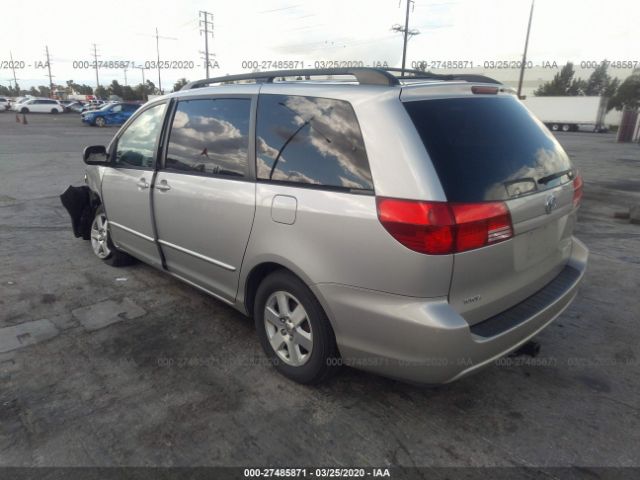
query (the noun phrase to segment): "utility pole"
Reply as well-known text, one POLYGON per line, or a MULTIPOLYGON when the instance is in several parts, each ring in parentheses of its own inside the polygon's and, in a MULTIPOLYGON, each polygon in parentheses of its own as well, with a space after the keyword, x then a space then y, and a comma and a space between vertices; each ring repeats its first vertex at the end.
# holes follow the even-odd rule
POLYGON ((158 87, 161 94, 162 94, 161 79, 161 69, 160 62, 159 43, 159 39, 158 28, 156 26, 156 38, 157 58, 158 79, 158 87))
POLYGON ((123 70, 124 72, 124 86, 127 86, 127 69, 125 66, 123 70))
POLYGON ((405 23, 404 27, 398 24, 392 26, 391 30, 395 32, 403 33, 403 44, 402 63, 401 76, 404 76, 405 71, 406 67, 406 59, 407 45, 409 38, 420 33, 418 30, 409 30, 409 21, 410 9, 411 5, 415 3, 414 0, 407 0, 406 8, 406 12, 405 23))
POLYGON ((52 78, 50 61, 50 57, 49 53, 48 46, 45 46, 46 51, 47 63, 49 81, 50 91, 50 98, 53 98, 53 85, 52 78))
POLYGON ((98 64, 98 60, 97 47, 95 43, 93 43, 93 51, 94 63, 96 78, 96 89, 100 87, 99 80, 98 64))
POLYGON ((532 0, 529 18, 526 36, 525 43, 520 72, 517 92, 518 98, 521 98, 521 94, 524 74, 527 56, 528 47, 530 31, 532 22, 532 18, 534 9, 534 4, 535 0, 532 0))
POLYGON ((15 66, 13 60, 12 53, 10 50, 10 56, 11 66, 13 74, 14 85, 17 87, 17 80, 15 70, 15 66))
POLYGON ((159 43, 159 39, 177 40, 177 38, 173 37, 160 36, 158 30, 157 26, 155 29, 156 46, 157 54, 158 83, 158 88, 161 94, 162 93, 161 78, 161 66, 160 62, 159 43))
POLYGON ((205 64, 206 78, 210 78, 209 67, 209 44, 208 39, 210 33, 213 39, 214 24, 213 26, 213 14, 206 11, 200 11, 199 14, 200 17, 199 24, 201 27, 204 26, 204 29, 200 28, 200 33, 203 34, 204 32, 205 43, 205 47, 204 56, 205 64), (209 26, 212 28, 209 30, 209 26))
POLYGON ((145 67, 143 66, 139 67, 134 67, 141 70, 142 76, 142 92, 143 100, 146 100, 146 84, 145 75, 144 70, 145 72, 145 67))
POLYGON ((413 0, 406 0, 406 12, 404 32, 402 64, 401 76, 404 76, 405 69, 406 63, 406 56, 409 28, 408 29, 409 24, 410 6, 413 0))

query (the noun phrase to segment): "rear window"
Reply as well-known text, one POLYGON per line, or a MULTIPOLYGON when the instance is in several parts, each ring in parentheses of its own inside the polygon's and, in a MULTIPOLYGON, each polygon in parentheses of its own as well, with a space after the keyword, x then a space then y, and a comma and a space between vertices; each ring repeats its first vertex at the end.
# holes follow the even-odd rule
POLYGON ((448 200, 452 202, 471 202, 509 199, 554 187, 571 179, 571 163, 567 155, 549 131, 526 110, 513 96, 498 97, 482 97, 424 100, 403 103, 430 156, 448 200))

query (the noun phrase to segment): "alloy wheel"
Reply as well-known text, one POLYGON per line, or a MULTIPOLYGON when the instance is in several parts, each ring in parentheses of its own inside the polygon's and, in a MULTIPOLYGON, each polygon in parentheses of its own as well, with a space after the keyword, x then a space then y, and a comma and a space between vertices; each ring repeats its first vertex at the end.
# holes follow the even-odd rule
POLYGON ((268 339, 271 346, 277 355, 285 364, 295 367, 303 366, 310 358, 313 347, 313 332, 306 310, 297 298, 288 292, 284 291, 276 291, 269 296, 265 305, 264 314, 264 324, 268 339))
POLYGON ((95 217, 91 227, 91 240, 92 248, 96 256, 97 256, 101 259, 106 259, 112 253, 108 245, 108 221, 104 213, 100 213, 95 217))

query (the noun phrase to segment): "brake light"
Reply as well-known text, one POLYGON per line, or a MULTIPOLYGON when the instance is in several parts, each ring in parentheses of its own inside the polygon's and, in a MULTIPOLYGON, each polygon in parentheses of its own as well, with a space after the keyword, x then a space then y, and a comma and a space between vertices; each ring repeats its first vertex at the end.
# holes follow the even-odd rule
POLYGON ((510 214, 506 205, 502 202, 464 203, 429 202, 393 199, 379 197, 377 200, 378 216, 382 225, 394 238, 409 249, 422 253, 434 255, 457 253, 483 247, 509 239, 513 236, 510 214))
POLYGON ((499 90, 498 87, 486 86, 473 86, 472 85, 471 90, 473 94, 497 94, 499 90))
POLYGON ((573 196, 573 204, 574 208, 579 206, 581 202, 583 194, 583 181, 582 176, 578 174, 574 179, 573 182, 574 193, 573 196))

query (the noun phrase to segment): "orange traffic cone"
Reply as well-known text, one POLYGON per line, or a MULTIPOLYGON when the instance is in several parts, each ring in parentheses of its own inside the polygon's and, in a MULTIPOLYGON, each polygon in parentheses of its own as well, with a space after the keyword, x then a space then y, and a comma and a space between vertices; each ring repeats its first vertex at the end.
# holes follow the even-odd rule
POLYGON ((16 118, 16 123, 21 123, 21 121, 17 112, 15 116, 16 118))
POLYGON ((22 123, 25 125, 29 124, 28 123, 27 120, 26 115, 27 114, 23 113, 22 123))

